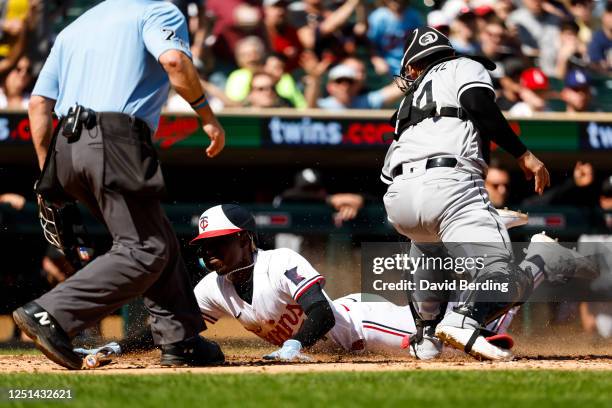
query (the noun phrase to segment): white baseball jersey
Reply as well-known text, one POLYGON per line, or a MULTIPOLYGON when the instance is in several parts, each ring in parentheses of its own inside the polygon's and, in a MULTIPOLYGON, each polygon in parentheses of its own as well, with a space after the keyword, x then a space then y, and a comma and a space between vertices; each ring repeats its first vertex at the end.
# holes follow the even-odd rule
MULTIPOLYGON (((207 275, 199 282, 194 291, 203 318, 210 324, 216 323, 223 316, 236 318, 247 329, 266 341, 279 346, 286 340, 294 336, 302 325, 306 316, 297 301, 314 283, 324 284, 324 277, 317 272, 305 258, 290 249, 281 248, 267 251, 258 250, 255 255, 252 304, 248 303, 239 297, 232 283, 214 272, 207 275)), ((362 293, 348 295, 330 302, 335 318, 335 325, 327 335, 335 343, 347 350, 355 352, 368 351, 380 353, 405 355, 406 337, 416 332, 416 327, 409 306, 400 306, 384 301, 362 301, 362 293)), ((374 295, 369 295, 368 300, 373 300, 374 295)))
MULTIPOLYGON (((207 322, 213 324, 223 316, 235 317, 247 329, 269 343, 279 345, 296 334, 303 323, 306 316, 297 301, 301 295, 316 283, 324 284, 324 278, 299 254, 289 249, 281 248, 267 251, 258 250, 255 255, 252 304, 248 303, 239 297, 232 283, 214 272, 207 275, 199 282, 194 291, 202 315, 207 322)), ((354 302, 361 299, 360 295, 351 295, 331 302, 335 318, 335 327, 327 334, 334 342, 349 351, 378 350, 375 346, 381 336, 388 336, 393 348, 399 349, 402 339, 407 335, 415 332, 414 322, 408 309, 385 302, 354 302)))
MULTIPOLYGON (((194 290, 202 315, 207 322, 214 323, 224 315, 236 318, 247 329, 266 341, 279 346, 286 340, 294 336, 304 322, 305 315, 297 300, 312 286, 317 283, 324 284, 324 278, 299 254, 289 249, 281 248, 267 251, 258 250, 255 255, 255 262, 253 274, 253 286, 252 305, 239 297, 232 283, 213 272, 204 277, 194 290)), ((337 339, 342 343, 351 343, 351 336, 356 336, 356 331, 351 329, 351 324, 335 311, 337 326, 345 328, 344 333, 346 340, 337 339)))
MULTIPOLYGON (((473 162, 474 167, 486 168, 486 164, 483 158, 480 137, 477 129, 471 121, 452 117, 436 117, 426 119, 404 130, 399 140, 393 142, 387 151, 381 176, 382 181, 390 185, 392 181, 391 170, 402 163, 415 161, 438 156, 453 156, 473 162)), ((489 74, 483 65, 471 59, 463 57, 440 63, 427 72, 416 91, 413 98, 413 105, 422 108, 427 104, 435 101, 438 114, 441 107, 461 107, 459 100, 463 92, 473 87, 484 87, 493 90, 492 82, 489 74)), ((406 101, 405 97, 400 104, 400 109, 406 101)))

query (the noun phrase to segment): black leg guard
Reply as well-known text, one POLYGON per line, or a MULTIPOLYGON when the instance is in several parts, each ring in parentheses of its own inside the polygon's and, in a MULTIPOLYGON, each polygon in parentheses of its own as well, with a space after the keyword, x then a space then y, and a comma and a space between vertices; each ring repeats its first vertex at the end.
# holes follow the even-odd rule
POLYGON ((489 281, 503 284, 507 284, 507 292, 500 292, 493 298, 491 293, 477 290, 470 293, 465 302, 454 309, 455 312, 468 316, 477 321, 480 325, 484 326, 505 313, 514 306, 522 304, 531 293, 533 289, 533 277, 529 270, 524 271, 513 264, 512 263, 510 273, 504 273, 498 272, 482 275, 476 278, 474 282, 482 282, 489 281))
POLYGON ((415 335, 411 338, 411 343, 419 344, 423 339, 424 330, 428 329, 433 332, 438 324, 442 319, 445 311, 447 307, 447 302, 441 303, 440 308, 441 311, 435 319, 431 320, 424 320, 420 315, 414 302, 410 302, 410 309, 414 319, 417 331, 415 335))

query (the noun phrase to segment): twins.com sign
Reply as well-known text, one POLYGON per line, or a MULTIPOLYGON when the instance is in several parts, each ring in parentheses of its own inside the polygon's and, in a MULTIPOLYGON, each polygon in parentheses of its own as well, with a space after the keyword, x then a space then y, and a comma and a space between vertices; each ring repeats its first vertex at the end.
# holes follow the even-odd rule
POLYGON ((289 118, 273 117, 266 121, 262 121, 262 141, 265 146, 310 146, 314 147, 331 146, 358 146, 366 147, 374 145, 382 146, 389 143, 383 140, 383 135, 394 130, 386 121, 378 120, 352 120, 320 119, 307 117, 301 118, 289 118))
POLYGON ((612 127, 609 123, 589 122, 581 124, 580 129, 580 147, 584 150, 612 150, 612 127))

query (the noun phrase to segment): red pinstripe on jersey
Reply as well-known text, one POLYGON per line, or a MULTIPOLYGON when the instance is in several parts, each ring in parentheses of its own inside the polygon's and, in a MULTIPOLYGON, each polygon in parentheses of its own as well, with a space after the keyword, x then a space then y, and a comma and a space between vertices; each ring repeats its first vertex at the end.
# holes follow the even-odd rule
POLYGON ((378 323, 371 321, 363 320, 363 328, 368 329, 374 330, 382 332, 401 337, 412 334, 406 331, 388 326, 378 323))
POLYGON ((318 282, 321 282, 325 280, 323 276, 319 275, 318 275, 305 282, 296 292, 294 296, 294 298, 296 301, 311 287, 318 282))

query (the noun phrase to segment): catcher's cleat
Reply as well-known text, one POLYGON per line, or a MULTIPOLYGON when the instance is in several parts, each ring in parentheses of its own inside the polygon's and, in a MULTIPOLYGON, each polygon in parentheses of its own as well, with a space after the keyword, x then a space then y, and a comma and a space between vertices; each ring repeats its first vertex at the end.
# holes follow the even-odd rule
POLYGON ((78 370, 82 368, 83 361, 80 356, 73 352, 71 343, 68 336, 51 315, 37 304, 33 301, 13 311, 13 317, 15 322, 20 329, 33 340, 38 349, 42 351, 44 355, 54 362, 68 369, 74 370, 78 370))
POLYGON ((435 325, 428 325, 421 328, 417 327, 417 333, 403 338, 402 344, 402 348, 408 348, 411 356, 421 360, 429 360, 438 357, 442 351, 442 342, 434 336, 435 325))
POLYGON ((519 211, 515 211, 505 208, 503 209, 497 209, 497 211, 507 229, 513 228, 527 224, 529 219, 528 215, 523 213, 519 211))
POLYGON ((531 241, 526 253, 525 260, 537 264, 541 267, 546 279, 552 282, 565 282, 572 278, 578 278, 590 280, 596 279, 600 274, 597 266, 592 260, 576 251, 562 246, 555 240, 543 233, 532 235, 531 241))
POLYGON ((223 352, 217 343, 206 339, 198 335, 194 337, 175 343, 167 345, 162 345, 161 366, 201 366, 216 365, 224 363, 225 359, 223 352))
POLYGON ((459 350, 463 351, 480 360, 507 361, 512 360, 513 356, 512 351, 497 346, 488 340, 481 334, 481 330, 473 319, 452 311, 448 316, 437 327, 435 333, 438 338, 443 342, 459 350), (445 320, 460 322, 458 325, 451 323, 445 324, 445 320))

